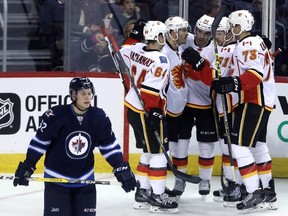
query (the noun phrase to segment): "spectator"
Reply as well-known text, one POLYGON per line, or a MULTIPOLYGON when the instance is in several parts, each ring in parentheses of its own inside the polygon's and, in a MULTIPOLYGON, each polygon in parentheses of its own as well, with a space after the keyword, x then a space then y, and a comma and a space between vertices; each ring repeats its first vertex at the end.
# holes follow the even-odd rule
POLYGON ((112 17, 111 22, 114 32, 114 34, 115 38, 119 45, 123 43, 126 38, 125 36, 125 32, 123 32, 126 23, 131 20, 145 19, 146 20, 148 19, 148 15, 144 12, 140 10, 140 9, 136 4, 134 0, 120 0, 119 7, 114 10, 112 10, 105 16, 108 17, 112 17))
POLYGON ((40 45, 42 49, 49 49, 51 53, 51 64, 49 70, 53 70, 57 67, 63 67, 63 50, 64 28, 64 4, 65 0, 43 0, 39 2, 37 7, 39 12, 40 21, 39 32, 40 41, 40 45))
POLYGON ((219 0, 204 0, 204 14, 205 14, 211 17, 215 17, 219 11, 221 7, 221 2, 223 1, 219 0))
POLYGON ((117 72, 117 70, 114 65, 113 60, 110 55, 107 44, 104 38, 104 36, 100 30, 96 30, 96 31, 92 36, 88 36, 83 40, 78 48, 79 51, 75 53, 79 53, 80 53, 80 57, 77 55, 72 56, 73 68, 71 69, 79 71, 100 72, 117 72))

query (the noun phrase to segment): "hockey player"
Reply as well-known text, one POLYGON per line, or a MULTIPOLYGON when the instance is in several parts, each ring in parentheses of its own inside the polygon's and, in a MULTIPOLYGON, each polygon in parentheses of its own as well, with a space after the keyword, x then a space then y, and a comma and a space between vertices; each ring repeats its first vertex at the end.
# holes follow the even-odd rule
POLYGON ((267 125, 269 117, 274 105, 275 91, 275 83, 273 73, 273 62, 268 50, 262 38, 251 34, 250 32, 254 23, 254 19, 250 12, 246 10, 241 10, 230 13, 229 17, 229 21, 232 26, 232 32, 239 41, 234 49, 232 61, 232 76, 215 79, 212 83, 212 87, 217 93, 224 94, 231 92, 239 92, 239 106, 234 110, 235 116, 231 133, 232 147, 233 153, 237 161, 238 167, 242 177, 248 193, 245 199, 236 206, 240 213, 244 213, 266 209, 269 207, 266 202, 276 202, 276 196, 274 182, 271 172, 272 163, 270 154, 266 144, 267 125), (259 181, 261 181, 262 190, 260 187, 259 181))
MULTIPOLYGON (((44 167, 45 165, 44 178, 65 178, 71 180, 94 180, 94 156, 93 151, 97 146, 101 153, 106 160, 113 168, 113 172, 118 181, 122 183, 122 188, 128 193, 136 187, 136 181, 128 162, 123 161, 123 156, 119 145, 111 128, 111 123, 107 115, 102 109, 91 106, 91 101, 95 92, 92 82, 87 78, 73 78, 70 83, 69 88, 69 92, 72 102, 70 105, 58 105, 47 110, 42 116, 41 123, 34 138, 30 142, 24 162, 20 162, 18 167, 15 173, 14 186, 21 185, 28 186, 29 182, 26 178, 31 176, 35 171, 37 161, 45 154, 44 167)), ((96 215, 96 185, 78 184, 45 183, 44 196, 44 216, 54 215, 69 216, 96 215)))
MULTIPOLYGON (((218 140, 216 130, 215 122, 210 95, 210 87, 206 85, 200 80, 186 73, 186 81, 188 88, 188 97, 186 106, 183 112, 183 118, 182 129, 179 135, 179 139, 182 146, 188 146, 190 141, 192 128, 195 124, 196 128, 196 136, 198 142, 199 152, 198 162, 199 166, 199 177, 202 179, 199 184, 199 194, 203 196, 203 198, 210 193, 210 183, 214 162, 214 152, 215 142, 218 140)), ((190 46, 200 54, 190 62, 195 70, 199 70, 204 66, 203 61, 205 57, 211 64, 215 59, 213 43, 211 37, 211 28, 214 18, 204 15, 197 21, 194 31, 195 35, 189 34, 186 44, 182 45, 185 48, 190 46)), ((182 55, 185 61, 185 55, 190 51, 185 49, 182 55)))
MULTIPOLYGON (((169 32, 166 38, 166 43, 163 48, 162 53, 166 54, 169 60, 170 64, 169 74, 170 74, 169 82, 169 86, 167 94, 167 118, 168 128, 169 150, 172 157, 172 161, 179 171, 185 172, 187 171, 188 157, 188 146, 186 142, 182 145, 182 140, 178 140, 179 134, 182 124, 182 113, 187 102, 188 88, 186 84, 184 75, 183 71, 184 67, 184 62, 181 56, 183 49, 179 46, 184 43, 185 45, 188 34, 189 26, 188 22, 184 19, 177 16, 168 18, 165 22, 165 24, 169 31, 169 32)), ((179 196, 183 193, 185 186, 185 182, 178 178, 176 178, 174 187, 173 191, 173 195, 179 196)))
MULTIPOLYGON (((238 101, 238 95, 235 93, 228 93, 223 99, 226 101, 222 101, 221 95, 212 92, 213 101, 219 117, 219 123, 217 118, 217 120, 219 127, 219 140, 220 148, 222 151, 222 166, 224 175, 226 179, 225 192, 223 189, 217 190, 213 192, 215 202, 216 201, 223 201, 223 196, 228 196, 224 199, 228 201, 234 200, 236 196, 238 201, 241 197, 240 190, 240 186, 243 182, 238 170, 237 168, 234 173, 230 164, 230 158, 228 148, 227 139, 224 140, 224 136, 225 132, 223 108, 222 103, 224 102, 227 114, 228 120, 229 132, 231 127, 232 122, 232 114, 233 108, 237 105, 238 101), (235 175, 237 184, 235 184, 234 179, 234 175, 235 175)), ((217 29, 215 41, 218 49, 214 51, 218 53, 218 60, 215 59, 211 69, 210 63, 206 60, 200 61, 206 64, 200 71, 195 71, 190 65, 186 63, 185 68, 185 73, 189 76, 202 81, 204 83, 210 87, 213 79, 219 76, 229 76, 230 67, 232 56, 233 51, 236 43, 232 41, 234 37, 230 31, 230 26, 227 17, 223 17, 217 29)), ((190 47, 190 48, 185 51, 187 63, 192 62, 199 57, 199 53, 190 47)), ((234 161, 234 166, 236 169, 236 164, 234 161)))
POLYGON ((145 209, 150 208, 150 212, 173 213, 178 211, 178 204, 170 200, 167 194, 164 193, 166 184, 167 174, 167 160, 155 136, 155 131, 157 131, 164 146, 168 148, 167 127, 165 120, 166 110, 166 93, 167 89, 170 65, 169 60, 165 54, 160 53, 165 43, 165 38, 168 30, 164 23, 157 21, 149 21, 144 25, 143 33, 147 44, 141 43, 137 43, 133 45, 124 47, 120 50, 126 63, 130 70, 137 89, 131 88, 127 94, 124 102, 128 109, 127 114, 128 120, 134 131, 136 142, 136 147, 143 150, 140 160, 137 167, 138 178, 140 185, 135 194, 135 203, 134 208, 139 209, 145 209), (139 90, 140 96, 135 92, 139 90), (146 117, 144 112, 149 113, 146 117), (144 104, 139 101, 142 99, 144 104))

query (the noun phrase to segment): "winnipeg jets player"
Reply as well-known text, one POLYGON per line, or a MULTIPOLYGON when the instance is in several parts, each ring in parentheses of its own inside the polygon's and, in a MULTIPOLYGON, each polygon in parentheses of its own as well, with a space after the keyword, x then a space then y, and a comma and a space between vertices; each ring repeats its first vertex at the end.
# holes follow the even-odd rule
MULTIPOLYGON (((70 105, 61 105, 55 106, 45 112, 42 116, 41 123, 34 138, 30 142, 24 162, 20 162, 15 174, 14 186, 21 185, 28 186, 29 181, 26 178, 31 176, 36 168, 36 164, 45 153, 44 167, 45 165, 44 178, 63 178, 71 180, 94 180, 94 157, 93 150, 98 147, 102 155, 113 168, 113 172, 119 182, 121 182, 123 189, 127 192, 135 189, 136 185, 136 181, 134 175, 130 169, 129 163, 124 161, 120 147, 111 128, 111 123, 107 115, 102 109, 91 106, 91 101, 95 92, 92 82, 87 78, 73 78, 70 83, 69 88, 69 92, 72 102, 70 105)), ((44 216, 56 215, 69 216, 96 215, 96 190, 95 185, 50 183, 45 183, 44 198, 44 216)))

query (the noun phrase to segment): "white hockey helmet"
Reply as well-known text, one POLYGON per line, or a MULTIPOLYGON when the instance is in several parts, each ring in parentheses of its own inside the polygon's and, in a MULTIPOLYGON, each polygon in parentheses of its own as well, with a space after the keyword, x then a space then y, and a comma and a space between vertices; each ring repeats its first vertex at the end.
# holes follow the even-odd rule
POLYGON ((217 31, 224 31, 226 34, 230 29, 230 23, 228 21, 228 17, 222 17, 222 18, 218 26, 217 31))
POLYGON ((229 23, 230 23, 234 28, 237 24, 241 26, 241 30, 244 31, 249 31, 251 30, 253 25, 254 25, 254 18, 252 14, 247 10, 238 10, 231 13, 228 18, 229 23))
POLYGON ((214 18, 209 16, 205 14, 203 16, 198 19, 196 23, 196 27, 201 30, 207 32, 211 32, 211 27, 214 20, 214 18))
POLYGON ((160 36, 158 35, 162 33, 164 38, 168 31, 167 27, 166 26, 163 22, 159 21, 147 21, 143 29, 143 33, 145 40, 149 40, 156 41, 159 43, 158 37, 160 36))
POLYGON ((169 31, 170 30, 175 30, 177 33, 179 29, 184 28, 188 28, 189 26, 188 20, 187 22, 184 18, 177 16, 173 16, 175 17, 169 17, 165 22, 165 24, 169 31))

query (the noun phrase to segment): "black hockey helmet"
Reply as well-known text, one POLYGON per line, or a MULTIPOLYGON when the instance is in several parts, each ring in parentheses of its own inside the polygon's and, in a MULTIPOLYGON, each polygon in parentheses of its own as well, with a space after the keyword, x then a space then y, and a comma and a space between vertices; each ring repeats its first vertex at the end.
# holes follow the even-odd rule
POLYGON ((89 79, 85 77, 80 77, 82 78, 75 77, 70 81, 69 88, 69 94, 72 101, 73 101, 73 96, 75 96, 78 90, 85 89, 91 89, 93 95, 95 95, 95 90, 93 84, 89 79))

